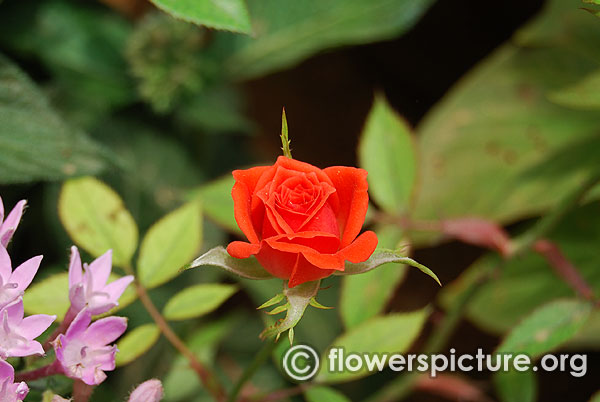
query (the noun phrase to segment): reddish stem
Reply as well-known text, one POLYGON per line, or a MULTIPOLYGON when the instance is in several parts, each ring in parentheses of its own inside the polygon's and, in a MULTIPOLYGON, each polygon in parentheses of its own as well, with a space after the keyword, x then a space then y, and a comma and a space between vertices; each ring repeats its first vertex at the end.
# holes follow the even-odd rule
POLYGON ((94 390, 94 386, 88 385, 78 379, 73 385, 73 394, 72 394, 74 402, 88 402, 94 390))
POLYGON ((533 248, 536 252, 543 256, 558 275, 572 288, 583 297, 588 300, 594 300, 595 298, 594 293, 590 285, 585 280, 574 265, 567 258, 562 252, 557 244, 546 239, 540 239, 534 243, 533 248))
POLYGON ((63 373, 62 366, 58 360, 56 360, 50 364, 37 369, 26 372, 18 373, 15 376, 15 382, 27 381, 31 381, 50 376, 63 373))

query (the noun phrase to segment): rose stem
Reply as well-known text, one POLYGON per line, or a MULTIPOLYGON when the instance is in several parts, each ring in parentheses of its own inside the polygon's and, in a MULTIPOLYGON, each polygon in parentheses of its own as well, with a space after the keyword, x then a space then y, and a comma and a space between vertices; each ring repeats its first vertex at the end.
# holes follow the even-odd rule
POLYGON ((245 368, 242 374, 238 380, 235 384, 227 400, 229 402, 234 402, 246 382, 251 379, 251 378, 259 367, 266 361, 273 351, 275 349, 276 343, 273 339, 267 339, 261 349, 255 356, 253 360, 250 365, 245 368))
MULTIPOLYGON (((214 374, 202 365, 195 355, 176 334, 169 325, 162 315, 155 306, 148 294, 144 286, 135 277, 134 285, 139 298, 142 303, 164 336, 181 354, 187 358, 191 367, 197 374, 204 386, 213 396, 216 401, 224 401, 226 395, 224 389, 214 374)), ((134 275, 132 267, 130 265, 123 267, 129 274, 134 275)))

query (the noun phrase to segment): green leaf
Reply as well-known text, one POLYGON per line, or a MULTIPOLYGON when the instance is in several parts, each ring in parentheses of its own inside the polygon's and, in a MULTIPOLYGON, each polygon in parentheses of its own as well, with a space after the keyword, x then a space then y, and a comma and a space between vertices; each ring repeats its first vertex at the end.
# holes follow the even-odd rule
POLYGON ((344 271, 335 271, 334 274, 339 276, 362 274, 370 271, 386 263, 397 263, 411 266, 417 268, 432 278, 441 286, 441 283, 435 273, 428 268, 408 257, 404 256, 400 252, 389 250, 377 251, 367 260, 361 263, 354 263, 346 262, 344 271))
POLYGON ((600 109, 600 70, 596 70, 576 83, 565 88, 551 92, 549 95, 549 99, 557 104, 576 109, 595 110, 600 109))
POLYGON ((600 402, 600 390, 593 395, 592 396, 589 402, 600 402))
POLYGON ((232 175, 229 174, 220 178, 207 183, 194 190, 189 195, 191 199, 201 199, 205 215, 228 230, 237 233, 242 234, 234 218, 234 205, 231 193, 233 186, 235 182, 232 175))
POLYGON ((497 349, 497 353, 524 353, 534 358, 557 348, 574 336, 585 324, 592 310, 591 302, 569 299, 551 302, 536 310, 512 330, 497 349))
MULTIPOLYGON (((511 329, 537 308, 553 300, 574 296, 574 291, 559 278, 545 260, 536 253, 529 252, 520 257, 502 262, 498 256, 487 255, 468 268, 458 279, 444 288, 441 293, 441 303, 446 308, 452 303, 458 293, 463 290, 469 276, 475 275, 481 270, 487 271, 491 265, 503 264, 495 278, 482 286, 466 309, 466 316, 479 327, 489 332, 501 334, 511 329)), ((548 238, 559 246, 562 252, 577 269, 586 282, 590 284, 596 294, 600 294, 600 255, 594 251, 597 247, 597 240, 600 236, 600 203, 594 202, 579 208, 565 216, 548 238)), ((597 346, 599 341, 598 337, 589 333, 586 345, 595 340, 597 346)))
MULTIPOLYGON (((506 222, 534 215, 550 208, 577 186, 586 172, 578 170, 556 177, 552 171, 543 170, 535 177, 522 174, 533 166, 547 160, 565 147, 596 134, 600 119, 598 112, 569 109, 548 101, 548 94, 576 83, 580 78, 597 70, 600 53, 600 24, 567 1, 553 0, 546 3, 546 11, 521 31, 514 40, 503 46, 460 81, 458 85, 429 113, 418 128, 420 179, 413 218, 438 220, 468 215, 506 222)), ((580 158, 592 158, 597 149, 581 148, 580 158)))
POLYGON ((582 0, 583 2, 584 3, 600 5, 600 0, 582 0))
POLYGON ((138 276, 141 283, 150 288, 158 286, 175 277, 183 266, 191 260, 201 246, 202 234, 201 210, 198 203, 190 202, 167 215, 152 226, 146 234, 141 244, 137 267, 138 276))
POLYGON ((76 175, 97 173, 103 169, 110 154, 81 132, 70 127, 52 110, 44 96, 20 70, 0 53, 0 150, 0 183, 20 183, 41 180, 58 180, 76 175))
POLYGON ((266 271, 254 257, 250 257, 245 259, 238 259, 230 256, 221 245, 210 250, 193 261, 186 269, 198 267, 207 265, 219 267, 229 272, 248 279, 269 279, 274 277, 266 271))
POLYGON ((399 213, 404 211, 408 208, 413 190, 416 176, 416 150, 411 128, 391 107, 382 95, 377 95, 368 117, 362 133, 358 150, 359 154, 360 166, 368 171, 369 193, 381 208, 390 213, 399 213))
POLYGON ((301 2, 290 0, 263 0, 249 2, 250 14, 255 27, 252 37, 230 35, 226 37, 219 38, 232 54, 226 61, 228 72, 237 78, 246 78, 255 77, 291 66, 320 51, 344 45, 361 44, 398 37, 412 27, 433 1, 427 0, 373 0, 366 2, 359 0, 305 0, 301 2))
MULTIPOLYGON (((42 314, 57 315, 57 321, 62 321, 70 305, 69 296, 68 275, 66 272, 53 275, 35 283, 27 289, 23 296, 24 306, 26 314, 42 314)), ((119 306, 109 312, 111 314, 125 307, 133 302, 137 298, 133 285, 129 285, 119 300, 119 306)), ((121 278, 115 274, 111 274, 109 278, 109 283, 121 278)))
POLYGON ((184 320, 201 316, 209 313, 215 310, 238 290, 236 286, 223 284, 199 284, 185 289, 174 295, 167 303, 163 311, 164 317, 169 320, 184 320))
POLYGON ((117 342, 118 352, 116 355, 116 366, 118 367, 126 365, 139 357, 152 347, 156 342, 160 335, 160 330, 154 323, 150 323, 138 327, 129 332, 117 342))
POLYGON ((61 222, 75 243, 83 248, 95 257, 99 256, 109 249, 113 249, 113 264, 117 266, 124 266, 130 264, 131 258, 137 247, 138 237, 138 230, 135 222, 119 196, 107 185, 92 177, 75 178, 64 183, 60 193, 58 209, 61 222))
POLYGON ((331 402, 350 402, 350 399, 340 392, 332 388, 324 386, 316 386, 307 389, 304 393, 307 402, 320 402, 324 401, 331 402))
POLYGON ((179 19, 208 27, 217 29, 243 33, 250 33, 252 29, 247 9, 244 0, 207 0, 203 1, 185 0, 151 0, 155 5, 164 11, 179 19))
MULTIPOLYGON (((365 322, 343 334, 333 342, 331 347, 342 348, 347 353, 356 353, 361 356, 365 353, 371 354, 396 353, 403 353, 407 351, 420 332, 429 314, 428 308, 411 313, 393 314, 374 318, 365 322)), ((316 380, 320 382, 333 383, 351 381, 375 373, 376 371, 370 373, 365 365, 362 370, 355 372, 346 371, 342 372, 329 372, 329 348, 321 357, 321 368, 316 380)))
POLYGON ((129 21, 106 7, 97 7, 93 4, 63 0, 50 0, 30 5, 33 7, 21 7, 17 4, 5 3, 0 18, 0 41, 13 52, 23 54, 27 59, 40 60, 53 79, 49 83, 52 102, 73 121, 88 125, 102 119, 103 115, 111 108, 125 105, 135 99, 135 93, 123 55, 125 42, 131 31, 131 25, 129 21))
POLYGON ((498 394, 502 402, 535 402, 537 399, 537 386, 535 373, 531 370, 521 372, 516 370, 512 370, 507 372, 501 371, 497 372, 494 376, 494 383, 498 394))
MULTIPOLYGON (((391 297, 395 289, 405 276, 406 270, 405 266, 390 263, 382 265, 377 269, 358 275, 347 276, 343 278, 340 300, 340 313, 345 326, 350 329, 381 312, 391 297)), ((392 225, 376 229, 379 241, 378 247, 391 248, 397 247, 402 237, 401 231, 392 225)))

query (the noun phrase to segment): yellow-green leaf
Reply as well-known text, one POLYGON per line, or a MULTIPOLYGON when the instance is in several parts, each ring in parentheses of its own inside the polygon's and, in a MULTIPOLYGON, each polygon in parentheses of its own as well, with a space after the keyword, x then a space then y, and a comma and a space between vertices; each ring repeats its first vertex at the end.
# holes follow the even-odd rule
POLYGON ((183 320, 197 317, 212 312, 237 291, 237 287, 232 285, 222 284, 200 284, 185 289, 178 293, 170 299, 164 309, 163 313, 165 317, 170 320, 183 320))
POLYGON ((331 347, 342 348, 347 353, 356 353, 361 356, 365 354, 402 353, 406 352, 420 332, 429 313, 428 308, 419 311, 408 313, 392 314, 371 319, 343 334, 332 342, 332 346, 322 355, 320 372, 317 377, 317 381, 331 383, 351 381, 374 373, 369 371, 364 364, 361 370, 355 372, 347 371, 340 372, 334 371, 329 371, 329 351, 331 347))
POLYGON ((175 277, 183 266, 191 261, 201 247, 202 235, 201 209, 198 203, 190 202, 167 215, 152 226, 146 234, 142 242, 137 267, 138 276, 141 283, 147 287, 152 288, 160 285, 175 277))
POLYGON ((380 207, 391 213, 403 212, 408 206, 414 186, 416 174, 416 152, 411 127, 396 113, 382 96, 377 95, 367 119, 361 138, 359 146, 359 152, 360 166, 369 172, 368 178, 370 194, 380 207))
POLYGON ((117 342, 118 352, 116 355, 116 365, 117 367, 125 365, 131 362, 140 356, 148 350, 155 344, 159 337, 160 331, 155 324, 150 323, 138 327, 130 331, 122 338, 117 342))
POLYGON ((138 232, 136 224, 131 215, 124 205, 118 194, 105 184, 92 177, 83 177, 66 181, 61 190, 58 207, 60 219, 66 230, 75 243, 96 257, 111 249, 113 250, 113 265, 120 266, 130 264, 131 258, 137 248, 138 232))

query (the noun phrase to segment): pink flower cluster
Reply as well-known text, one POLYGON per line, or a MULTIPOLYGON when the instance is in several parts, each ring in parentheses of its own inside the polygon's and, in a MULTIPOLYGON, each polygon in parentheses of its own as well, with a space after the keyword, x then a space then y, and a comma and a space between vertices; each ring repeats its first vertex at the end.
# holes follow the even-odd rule
MULTIPOLYGON (((123 334, 127 327, 127 318, 111 316, 92 322, 92 316, 105 313, 118 305, 118 299, 133 280, 132 276, 123 277, 107 284, 112 270, 112 254, 110 250, 88 265, 82 264, 78 249, 72 246, 69 268, 69 297, 71 304, 57 335, 51 343, 55 350, 56 361, 46 367, 45 374, 62 374, 90 385, 100 384, 106 377, 105 371, 114 370, 117 349, 113 342, 123 334)), ((30 390, 25 382, 15 382, 15 369, 5 360, 10 357, 20 357, 45 354, 42 344, 35 340, 55 322, 56 316, 41 314, 24 317, 23 294, 35 276, 42 260, 42 256, 33 257, 13 269, 11 259, 6 249, 23 215, 26 201, 20 201, 4 220, 4 206, 0 197, 0 401, 5 402, 22 402, 30 390)), ((158 395, 158 388, 154 382, 154 386, 145 385, 137 394, 152 392, 158 395)))

